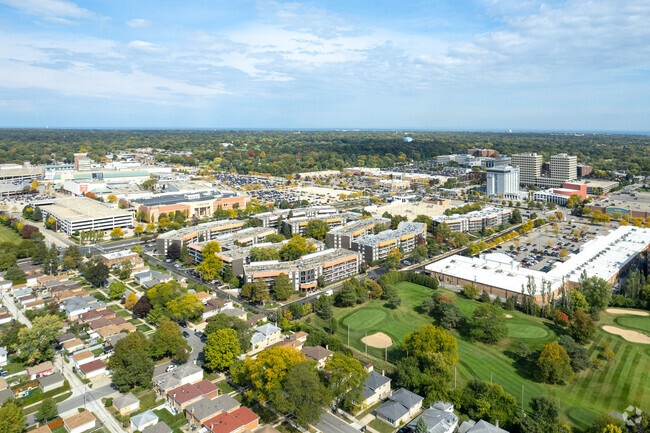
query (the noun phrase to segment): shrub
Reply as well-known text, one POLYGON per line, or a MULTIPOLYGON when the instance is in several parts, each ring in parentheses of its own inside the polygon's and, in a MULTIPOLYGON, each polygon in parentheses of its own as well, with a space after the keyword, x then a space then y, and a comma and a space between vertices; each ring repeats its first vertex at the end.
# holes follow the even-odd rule
POLYGON ((467 284, 463 286, 462 290, 462 294, 469 299, 475 299, 478 295, 478 289, 472 284, 467 284))

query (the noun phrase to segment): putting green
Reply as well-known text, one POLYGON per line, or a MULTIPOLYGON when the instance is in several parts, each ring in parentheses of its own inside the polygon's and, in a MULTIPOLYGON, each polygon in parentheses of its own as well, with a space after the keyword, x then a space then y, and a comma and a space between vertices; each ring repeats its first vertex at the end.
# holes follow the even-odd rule
POLYGON ((629 315, 625 316, 620 316, 615 318, 614 322, 619 325, 626 328, 637 330, 650 334, 650 317, 636 316, 629 315))
POLYGON ((508 321, 507 324, 509 332, 509 337, 514 338, 530 340, 537 339, 544 339, 550 336, 549 330, 544 326, 533 323, 526 323, 519 321, 508 321))

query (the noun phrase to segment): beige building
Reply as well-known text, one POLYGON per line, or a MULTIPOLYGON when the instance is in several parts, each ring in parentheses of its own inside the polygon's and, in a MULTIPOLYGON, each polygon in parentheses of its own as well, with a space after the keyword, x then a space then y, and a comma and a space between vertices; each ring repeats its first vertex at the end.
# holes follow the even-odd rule
POLYGON ((536 178, 541 176, 541 171, 543 160, 543 156, 536 153, 523 153, 521 154, 516 154, 511 156, 511 164, 515 167, 519 167, 520 171, 520 182, 523 184, 535 184, 536 178))

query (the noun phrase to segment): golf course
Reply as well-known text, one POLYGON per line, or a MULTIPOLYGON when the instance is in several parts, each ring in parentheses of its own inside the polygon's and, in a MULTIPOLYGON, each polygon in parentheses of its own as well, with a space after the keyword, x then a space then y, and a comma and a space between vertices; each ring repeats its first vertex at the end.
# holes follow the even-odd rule
MULTIPOLYGON (((507 311, 513 316, 508 319, 509 337, 495 346, 463 339, 457 332, 453 332, 458 342, 459 361, 456 366, 458 387, 473 377, 486 381, 492 381, 499 384, 521 404, 523 386, 524 406, 528 407, 532 398, 538 396, 548 396, 559 402, 562 411, 568 420, 582 427, 590 425, 596 416, 611 411, 623 411, 628 405, 650 408, 650 380, 646 374, 650 369, 650 346, 628 342, 619 336, 607 333, 599 328, 603 325, 612 324, 649 333, 650 318, 617 314, 602 313, 595 340, 587 347, 592 359, 597 359, 602 343, 609 342, 617 357, 598 370, 591 369, 576 374, 572 382, 566 385, 549 385, 536 382, 525 373, 520 374, 512 357, 507 355, 515 342, 521 341, 527 344, 534 350, 540 349, 545 344, 557 339, 556 326, 549 320, 526 315, 517 311, 507 311)), ((399 308, 392 310, 384 306, 385 301, 375 300, 350 308, 334 308, 334 315, 339 325, 336 332, 343 342, 360 352, 372 357, 394 363, 404 355, 400 347, 405 335, 419 328, 424 324, 435 323, 433 318, 419 312, 420 303, 435 292, 431 289, 408 282, 401 282, 396 285, 402 302, 399 308), (375 333, 384 333, 392 339, 393 345, 386 350, 367 346, 360 340, 375 333)), ((479 302, 467 299, 455 292, 440 287, 439 292, 453 299, 461 311, 469 318, 479 302)), ((327 329, 327 323, 314 316, 312 324, 327 329)))

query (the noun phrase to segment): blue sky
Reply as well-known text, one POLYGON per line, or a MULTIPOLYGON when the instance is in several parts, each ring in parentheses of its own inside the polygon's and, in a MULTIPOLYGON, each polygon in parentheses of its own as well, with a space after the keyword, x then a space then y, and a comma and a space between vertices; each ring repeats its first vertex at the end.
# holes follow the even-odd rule
POLYGON ((297 128, 343 128, 501 130, 649 131, 650 125, 650 3, 646 0, 549 0, 494 0, 406 1, 364 0, 295 2, 232 0, 228 1, 106 0, 0 0, 0 127, 297 128))

